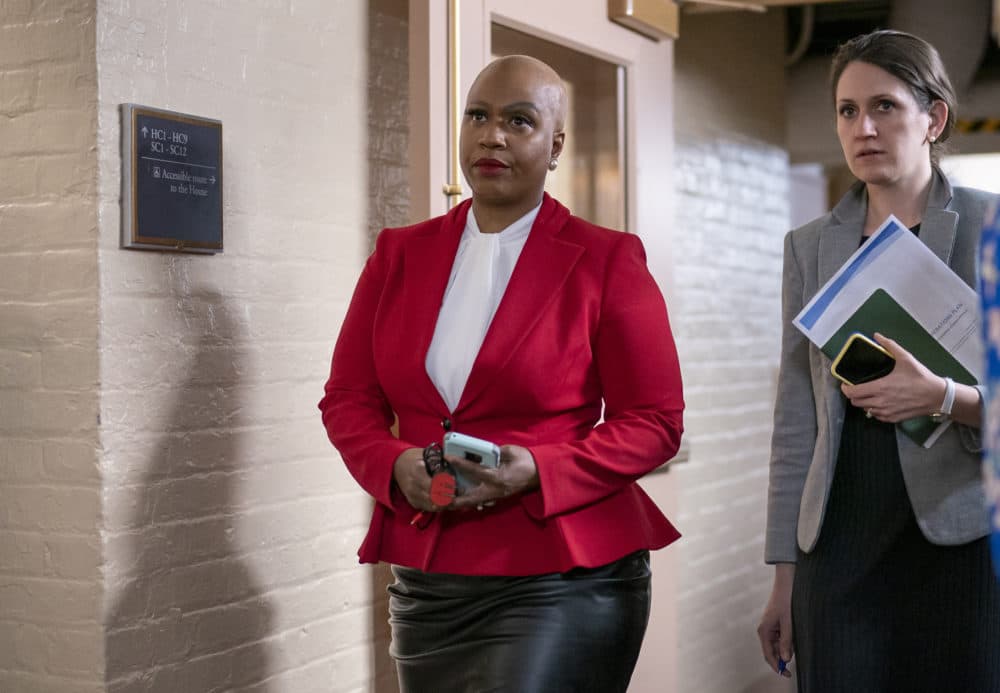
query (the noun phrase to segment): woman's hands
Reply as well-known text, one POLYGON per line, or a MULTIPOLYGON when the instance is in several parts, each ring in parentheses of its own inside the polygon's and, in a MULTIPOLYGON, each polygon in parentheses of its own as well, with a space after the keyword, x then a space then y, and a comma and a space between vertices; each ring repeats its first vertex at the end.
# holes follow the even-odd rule
POLYGON ((787 668, 779 665, 779 659, 787 665, 794 657, 791 616, 791 598, 795 567, 795 563, 782 563, 776 565, 772 593, 763 613, 757 631, 764 657, 773 670, 785 677, 790 677, 791 673, 787 668))
POLYGON ((501 447, 500 465, 494 469, 487 468, 470 461, 451 456, 444 457, 472 485, 463 493, 455 497, 451 504, 443 507, 434 504, 431 500, 431 480, 423 461, 423 451, 419 448, 406 449, 394 462, 393 477, 400 490, 414 508, 424 511, 457 510, 491 504, 497 500, 536 488, 539 484, 537 470, 534 459, 529 450, 520 446, 506 445, 501 447))
POLYGON ((451 456, 444 457, 472 485, 466 491, 456 497, 448 509, 458 509, 476 507, 493 503, 497 500, 528 491, 535 488, 539 485, 537 469, 533 456, 527 448, 514 445, 505 445, 501 447, 500 464, 496 469, 488 468, 467 460, 451 456))
POLYGON ((394 463, 393 472, 393 479, 411 506, 422 511, 436 511, 442 509, 432 503, 430 497, 431 479, 423 459, 423 448, 410 448, 401 453, 394 463))
POLYGON ((895 358, 896 364, 891 373, 879 379, 857 385, 842 385, 841 389, 855 407, 862 408, 873 417, 882 421, 894 423, 919 416, 925 416, 937 410, 943 401, 945 392, 945 382, 943 378, 934 374, 895 341, 875 332, 874 339, 895 358))

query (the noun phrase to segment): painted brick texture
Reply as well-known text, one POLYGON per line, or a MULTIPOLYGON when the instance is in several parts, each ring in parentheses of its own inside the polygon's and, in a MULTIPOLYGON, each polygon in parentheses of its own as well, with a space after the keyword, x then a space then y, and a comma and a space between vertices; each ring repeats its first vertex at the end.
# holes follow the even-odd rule
POLYGON ((92 693, 103 690, 103 647, 100 635, 100 481, 98 473, 97 313, 96 106, 97 76, 93 24, 94 2, 75 0, 50 4, 14 0, 0 4, 0 207, 0 690, 4 693, 92 693))
POLYGON ((325 438, 316 409, 336 333, 367 250, 365 168, 367 139, 365 122, 367 18, 365 4, 272 0, 243 3, 100 0, 96 16, 99 109, 99 237, 101 418, 106 688, 107 693, 330 692, 368 691, 375 672, 369 645, 373 626, 373 571, 358 566, 356 554, 371 507, 325 438), (224 133, 225 252, 214 257, 119 250, 119 105, 125 101, 221 119, 224 133))
POLYGON ((681 301, 674 301, 672 318, 685 380, 685 435, 691 447, 691 462, 672 469, 680 485, 680 514, 676 521, 685 538, 676 545, 681 554, 678 593, 679 645, 678 691, 682 693, 734 693, 766 673, 754 630, 770 588, 771 571, 761 563, 771 422, 780 344, 780 290, 782 239, 788 227, 788 160, 784 150, 745 137, 705 135, 677 139, 675 180, 677 189, 676 290, 681 301))

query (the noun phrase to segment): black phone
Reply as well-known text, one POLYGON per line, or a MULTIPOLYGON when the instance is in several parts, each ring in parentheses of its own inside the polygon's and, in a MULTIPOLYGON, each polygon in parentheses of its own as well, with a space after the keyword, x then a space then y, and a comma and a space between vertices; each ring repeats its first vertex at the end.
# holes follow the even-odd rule
POLYGON ((895 365, 895 360, 889 352, 862 333, 852 333, 831 365, 831 373, 840 380, 848 384, 854 385, 878 379, 887 375, 892 371, 895 365))

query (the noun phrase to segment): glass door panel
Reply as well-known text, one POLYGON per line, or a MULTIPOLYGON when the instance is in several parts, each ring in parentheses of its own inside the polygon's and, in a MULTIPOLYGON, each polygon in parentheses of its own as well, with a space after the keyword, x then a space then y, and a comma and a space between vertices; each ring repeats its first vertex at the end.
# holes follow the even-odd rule
POLYGON ((491 27, 491 53, 494 58, 514 54, 530 55, 549 64, 564 79, 569 97, 565 146, 557 170, 548 175, 546 190, 578 216, 599 225, 626 231, 625 130, 625 72, 624 67, 583 52, 492 22, 491 27))

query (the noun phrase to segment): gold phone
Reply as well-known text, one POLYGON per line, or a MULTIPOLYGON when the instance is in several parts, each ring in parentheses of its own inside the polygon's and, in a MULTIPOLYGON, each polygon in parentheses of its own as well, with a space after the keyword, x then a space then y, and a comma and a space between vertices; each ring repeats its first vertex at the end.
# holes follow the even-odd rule
POLYGON ((895 360, 890 353, 871 339, 860 333, 853 333, 847 340, 831 365, 831 373, 840 380, 847 384, 854 385, 878 379, 887 375, 892 371, 895 365, 895 360))

